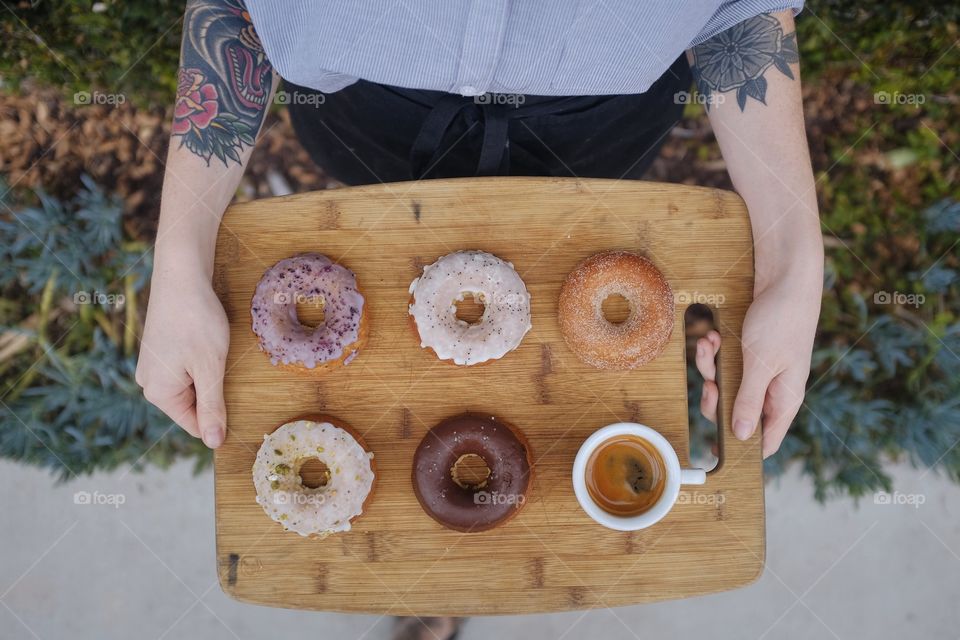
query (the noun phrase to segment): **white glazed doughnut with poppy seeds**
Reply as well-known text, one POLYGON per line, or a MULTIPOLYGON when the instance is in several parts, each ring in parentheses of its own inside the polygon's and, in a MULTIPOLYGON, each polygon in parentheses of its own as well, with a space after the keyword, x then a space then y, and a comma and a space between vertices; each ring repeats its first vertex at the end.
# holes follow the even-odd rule
POLYGON ((480 251, 460 251, 446 255, 424 268, 422 275, 411 283, 409 290, 412 299, 409 309, 423 348, 432 349, 441 360, 449 360, 458 365, 472 365, 500 358, 517 347, 531 327, 530 296, 524 283, 511 264, 492 254, 480 251), (456 303, 463 300, 468 293, 484 305, 483 314, 477 322, 470 324, 457 317, 456 303))

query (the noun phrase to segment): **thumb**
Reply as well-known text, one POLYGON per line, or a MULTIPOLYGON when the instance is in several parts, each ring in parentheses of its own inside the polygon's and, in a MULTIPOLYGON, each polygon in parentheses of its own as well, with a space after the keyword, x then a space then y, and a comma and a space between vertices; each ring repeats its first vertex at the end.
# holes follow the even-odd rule
POLYGON ((222 375, 215 373, 194 376, 194 385, 196 393, 197 420, 203 442, 212 449, 219 447, 225 438, 226 418, 226 411, 223 396, 223 379, 222 375))
POLYGON ((733 433, 739 440, 746 440, 752 436, 759 422, 768 386, 773 376, 753 357, 749 358, 745 357, 743 377, 733 408, 733 433))

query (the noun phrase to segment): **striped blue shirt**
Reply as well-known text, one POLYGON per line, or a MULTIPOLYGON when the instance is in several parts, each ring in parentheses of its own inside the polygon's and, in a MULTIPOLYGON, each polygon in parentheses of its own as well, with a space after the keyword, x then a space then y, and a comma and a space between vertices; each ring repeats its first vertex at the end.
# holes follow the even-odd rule
POLYGON ((469 96, 492 92, 537 95, 594 95, 644 93, 685 50, 754 15, 790 9, 799 13, 804 0, 365 0, 335 1, 305 0, 246 0, 247 7, 269 59, 280 75, 290 82, 329 93, 344 88, 359 79, 406 88, 437 90, 469 96))

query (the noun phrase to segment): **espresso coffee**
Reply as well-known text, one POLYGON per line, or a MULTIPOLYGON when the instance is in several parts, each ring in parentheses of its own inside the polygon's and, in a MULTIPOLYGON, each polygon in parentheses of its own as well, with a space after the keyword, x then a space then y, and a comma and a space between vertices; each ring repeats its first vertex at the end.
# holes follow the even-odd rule
POLYGON ((656 448, 643 438, 631 435, 614 436, 600 444, 591 454, 586 465, 586 486, 591 497, 598 506, 609 513, 617 516, 626 517, 638 515, 648 510, 659 500, 664 490, 666 476, 665 463, 656 448))

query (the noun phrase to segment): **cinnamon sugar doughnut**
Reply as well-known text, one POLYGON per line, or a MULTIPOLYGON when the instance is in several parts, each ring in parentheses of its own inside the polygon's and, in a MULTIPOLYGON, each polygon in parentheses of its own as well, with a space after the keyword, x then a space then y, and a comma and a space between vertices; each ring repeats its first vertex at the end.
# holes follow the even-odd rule
POLYGON ((672 289, 660 271, 645 257, 626 251, 605 251, 585 259, 567 276, 561 289, 558 312, 561 331, 567 345, 585 363, 601 369, 633 369, 653 360, 661 353, 670 338, 674 322, 674 301, 672 289), (626 299, 631 309, 626 321, 618 324, 611 323, 603 316, 602 303, 610 295, 619 295, 626 299))

